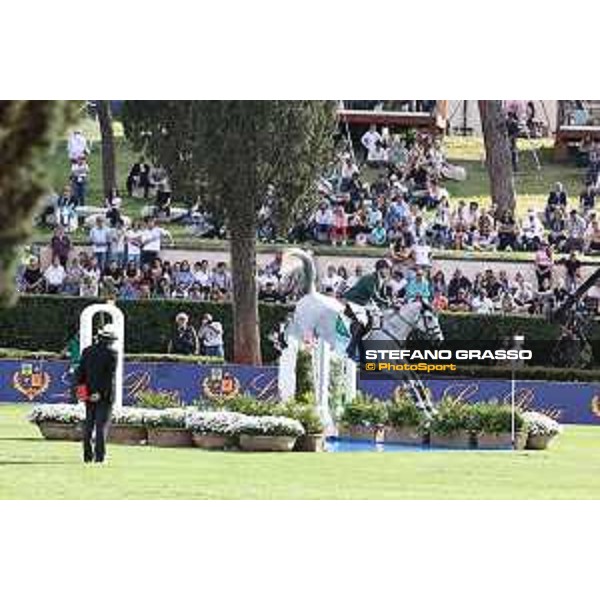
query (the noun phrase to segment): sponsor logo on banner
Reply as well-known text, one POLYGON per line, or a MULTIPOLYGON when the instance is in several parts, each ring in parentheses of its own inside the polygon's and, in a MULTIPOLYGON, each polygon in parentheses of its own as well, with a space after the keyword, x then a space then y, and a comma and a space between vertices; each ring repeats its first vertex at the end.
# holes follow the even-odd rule
POLYGON ((32 401, 39 396, 48 390, 51 382, 51 376, 39 365, 35 365, 31 363, 23 363, 20 369, 13 374, 13 387, 30 401, 32 401))
POLYGON ((210 374, 203 379, 201 385, 204 396, 212 400, 225 400, 237 396, 240 392, 241 388, 239 380, 227 369, 217 368, 211 369, 210 374))

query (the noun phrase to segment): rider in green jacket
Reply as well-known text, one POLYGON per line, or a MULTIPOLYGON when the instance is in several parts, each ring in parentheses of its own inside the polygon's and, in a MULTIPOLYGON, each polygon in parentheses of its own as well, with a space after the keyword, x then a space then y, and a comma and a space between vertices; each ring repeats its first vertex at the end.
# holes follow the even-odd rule
POLYGON ((389 297, 387 288, 391 272, 390 264, 384 258, 376 261, 375 272, 362 276, 342 297, 347 302, 345 313, 351 320, 351 331, 352 337, 347 350, 349 356, 354 358, 357 348, 362 349, 362 339, 372 325, 372 316, 369 310, 371 306, 384 307, 389 306, 391 301, 389 297), (363 323, 356 314, 356 310, 352 307, 353 304, 364 307, 367 315, 367 324, 363 323))

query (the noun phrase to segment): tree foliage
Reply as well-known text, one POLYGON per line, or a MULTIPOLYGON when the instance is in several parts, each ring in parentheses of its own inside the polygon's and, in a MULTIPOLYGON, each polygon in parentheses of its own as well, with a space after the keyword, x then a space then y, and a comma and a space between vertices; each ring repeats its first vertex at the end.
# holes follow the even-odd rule
POLYGON ((54 141, 75 119, 79 105, 75 102, 67 101, 0 101, 0 155, 2 159, 2 167, 0 171, 0 302, 4 303, 14 298, 14 269, 19 246, 27 241, 32 229, 34 215, 40 199, 48 187, 47 171, 44 167, 45 161, 54 141))
POLYGON ((123 113, 125 132, 139 150, 145 152, 169 172, 175 196, 191 198, 201 197, 202 203, 212 211, 223 215, 230 233, 233 278, 235 361, 259 364, 261 356, 256 293, 256 236, 257 214, 264 201, 268 185, 273 184, 277 200, 274 209, 275 224, 284 231, 302 210, 316 201, 316 185, 318 177, 333 155, 333 139, 335 128, 335 104, 327 101, 182 101, 140 102, 125 102, 123 113))

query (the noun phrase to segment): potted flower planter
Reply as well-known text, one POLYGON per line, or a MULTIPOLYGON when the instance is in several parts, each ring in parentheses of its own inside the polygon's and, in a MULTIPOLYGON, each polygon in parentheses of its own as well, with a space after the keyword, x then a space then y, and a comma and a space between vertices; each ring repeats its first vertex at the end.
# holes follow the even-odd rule
POLYGON ((325 447, 325 436, 322 434, 308 434, 298 437, 294 447, 294 451, 305 452, 323 452, 325 447))
POLYGON ((147 439, 147 431, 145 427, 137 425, 115 424, 111 424, 108 435, 108 442, 112 443, 130 445, 138 445, 146 443, 147 439))
MULTIPOLYGON (((476 436, 477 447, 480 449, 493 450, 500 450, 513 449, 511 432, 504 432, 502 433, 481 433, 476 436)), ((526 433, 522 431, 517 431, 515 439, 515 450, 523 450, 527 439, 526 433)))
POLYGON ((473 446, 472 441, 472 437, 470 433, 466 431, 461 431, 451 434, 439 434, 432 431, 430 434, 430 443, 431 447, 454 449, 469 449, 473 446))
POLYGON ((155 428, 148 428, 148 445, 162 447, 187 447, 192 446, 192 435, 190 431, 184 428, 178 428, 159 427, 155 428))
POLYGON ((344 425, 340 425, 338 434, 340 438, 378 442, 383 441, 383 430, 378 427, 359 425, 344 425))
POLYGON ((549 445, 555 436, 555 434, 530 434, 527 438, 526 449, 535 450, 543 450, 547 449, 549 445))
POLYGON ((53 421, 42 421, 37 423, 38 426, 43 437, 48 440, 79 441, 83 439, 83 423, 64 423, 53 421))
POLYGON ((384 430, 384 439, 385 443, 394 443, 406 445, 424 445, 424 435, 417 428, 408 426, 398 427, 386 426, 384 430))
POLYGON ((290 451, 294 448, 297 438, 296 436, 283 436, 275 435, 271 436, 265 435, 252 435, 242 433, 240 436, 240 446, 243 451, 262 451, 285 452, 290 451))
POLYGON ((208 450, 219 449, 219 450, 233 445, 232 438, 224 435, 192 432, 192 437, 193 445, 200 448, 208 450))

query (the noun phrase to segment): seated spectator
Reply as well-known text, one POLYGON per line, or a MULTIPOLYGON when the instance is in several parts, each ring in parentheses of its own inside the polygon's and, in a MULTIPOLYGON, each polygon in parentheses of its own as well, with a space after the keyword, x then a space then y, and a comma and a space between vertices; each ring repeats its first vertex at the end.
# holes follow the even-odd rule
POLYGON ((79 294, 82 297, 97 297, 99 294, 99 285, 98 280, 91 275, 89 273, 85 272, 81 280, 79 294))
POLYGON ((571 252, 575 250, 579 251, 583 251, 585 233, 586 233, 587 226, 584 218, 578 214, 577 210, 572 209, 566 224, 566 233, 567 237, 565 245, 567 251, 571 252))
POLYGON ((510 211, 506 210, 499 221, 498 228, 498 250, 502 251, 508 248, 515 251, 517 248, 517 238, 518 230, 514 219, 510 211))
POLYGON ((195 277, 191 270, 190 263, 186 260, 182 260, 179 272, 174 282, 176 286, 180 286, 185 289, 189 288, 195 281, 195 277))
POLYGON ((348 218, 344 210, 343 206, 339 205, 334 209, 331 231, 331 242, 334 246, 339 243, 345 246, 347 242, 348 218))
POLYGON ((589 184, 584 191, 580 194, 580 203, 581 211, 584 216, 588 214, 589 212, 594 210, 595 206, 596 195, 597 193, 595 189, 593 184, 589 184))
POLYGON ((557 182, 548 197, 545 212, 545 223, 549 226, 552 219, 552 216, 555 210, 560 207, 566 211, 568 200, 567 195, 561 182, 557 182))
POLYGON ((185 313, 179 313, 175 318, 176 325, 168 347, 168 354, 191 355, 195 355, 199 353, 199 341, 197 333, 189 323, 189 316, 185 313))
POLYGON ((584 252, 587 254, 596 253, 600 252, 600 223, 596 214, 592 214, 585 233, 584 240, 584 252))
POLYGON ((450 298, 448 300, 448 310, 455 312, 470 312, 471 308, 470 295, 470 291, 464 288, 459 288, 457 295, 454 299, 450 298))
POLYGON ((447 298, 442 291, 435 291, 433 296, 432 305, 435 311, 445 311, 449 309, 449 302, 447 298))
POLYGON ((278 290, 277 286, 274 282, 270 280, 260 287, 259 291, 258 296, 259 301, 264 302, 283 302, 284 299, 278 290))
POLYGON ((521 272, 518 272, 515 277, 515 288, 513 294, 513 298, 518 311, 522 312, 527 310, 533 300, 534 296, 532 285, 526 282, 521 272))
POLYGON ((521 228, 521 245, 523 249, 530 251, 537 251, 542 241, 544 233, 543 225, 533 209, 529 209, 527 216, 523 220, 521 228))
POLYGON ((221 323, 213 319, 212 315, 207 313, 202 318, 201 325, 198 331, 198 335, 200 342, 202 355, 224 357, 223 334, 223 328, 221 323))
POLYGON ((75 256, 71 261, 66 270, 66 275, 64 285, 64 293, 68 295, 75 296, 79 295, 81 281, 84 275, 84 270, 79 263, 79 259, 75 256))
POLYGON ((417 242, 413 246, 411 251, 412 253, 412 257, 415 267, 427 271, 431 266, 431 250, 423 238, 417 238, 417 242))
POLYGON ((351 288, 361 279, 364 274, 363 268, 361 264, 357 264, 355 267, 354 274, 349 276, 347 280, 346 285, 347 289, 351 288))
POLYGON ((319 242, 327 242, 330 238, 330 233, 333 222, 333 213, 327 202, 322 202, 314 217, 315 229, 314 238, 319 242))
POLYGON ((471 291, 472 285, 469 279, 463 275, 460 269, 456 269, 453 274, 451 279, 448 284, 448 298, 451 305, 456 302, 462 290, 468 293, 471 291))
POLYGON ((543 242, 540 248, 536 253, 535 258, 535 269, 538 285, 538 290, 542 290, 545 281, 552 281, 553 270, 554 264, 552 247, 543 242))
POLYGON ((369 244, 376 246, 382 246, 386 244, 387 238, 387 233, 384 226, 382 221, 380 220, 373 228, 369 237, 369 244))
POLYGON ((229 271, 225 262, 221 261, 217 263, 212 275, 212 284, 213 288, 218 290, 225 296, 231 292, 232 288, 232 280, 229 271))
POLYGON ((62 293, 66 277, 66 272, 58 257, 54 257, 51 264, 46 269, 44 272, 44 278, 46 282, 46 292, 50 294, 58 294, 62 293))
POLYGON ((338 275, 336 267, 333 264, 328 265, 325 277, 322 278, 321 283, 321 292, 325 294, 332 295, 338 295, 342 282, 342 278, 338 275))
POLYGON ((564 288, 568 293, 572 293, 578 288, 580 277, 580 271, 582 264, 577 255, 577 251, 572 250, 567 258, 561 259, 556 263, 565 266, 565 277, 564 288))
POLYGON ((492 300, 488 295, 484 287, 476 292, 471 301, 471 305, 472 311, 478 314, 490 314, 494 312, 494 304, 492 300))
POLYGON ((35 257, 31 257, 27 266, 23 272, 21 280, 21 292, 32 294, 36 294, 43 293, 45 290, 46 281, 40 267, 39 259, 35 257))
POLYGON ((194 263, 193 273, 195 281, 200 287, 205 298, 207 297, 210 292, 212 285, 212 275, 209 269, 208 261, 204 259, 204 260, 194 263))
POLYGON ((423 270, 421 268, 417 268, 414 277, 406 284, 406 299, 408 303, 419 298, 426 301, 431 301, 431 288, 429 282, 424 274, 423 270))
POLYGON ((558 206, 551 214, 550 218, 548 240, 551 246, 553 246, 557 251, 561 252, 566 244, 567 236, 566 228, 567 224, 567 218, 565 210, 562 206, 558 206))

